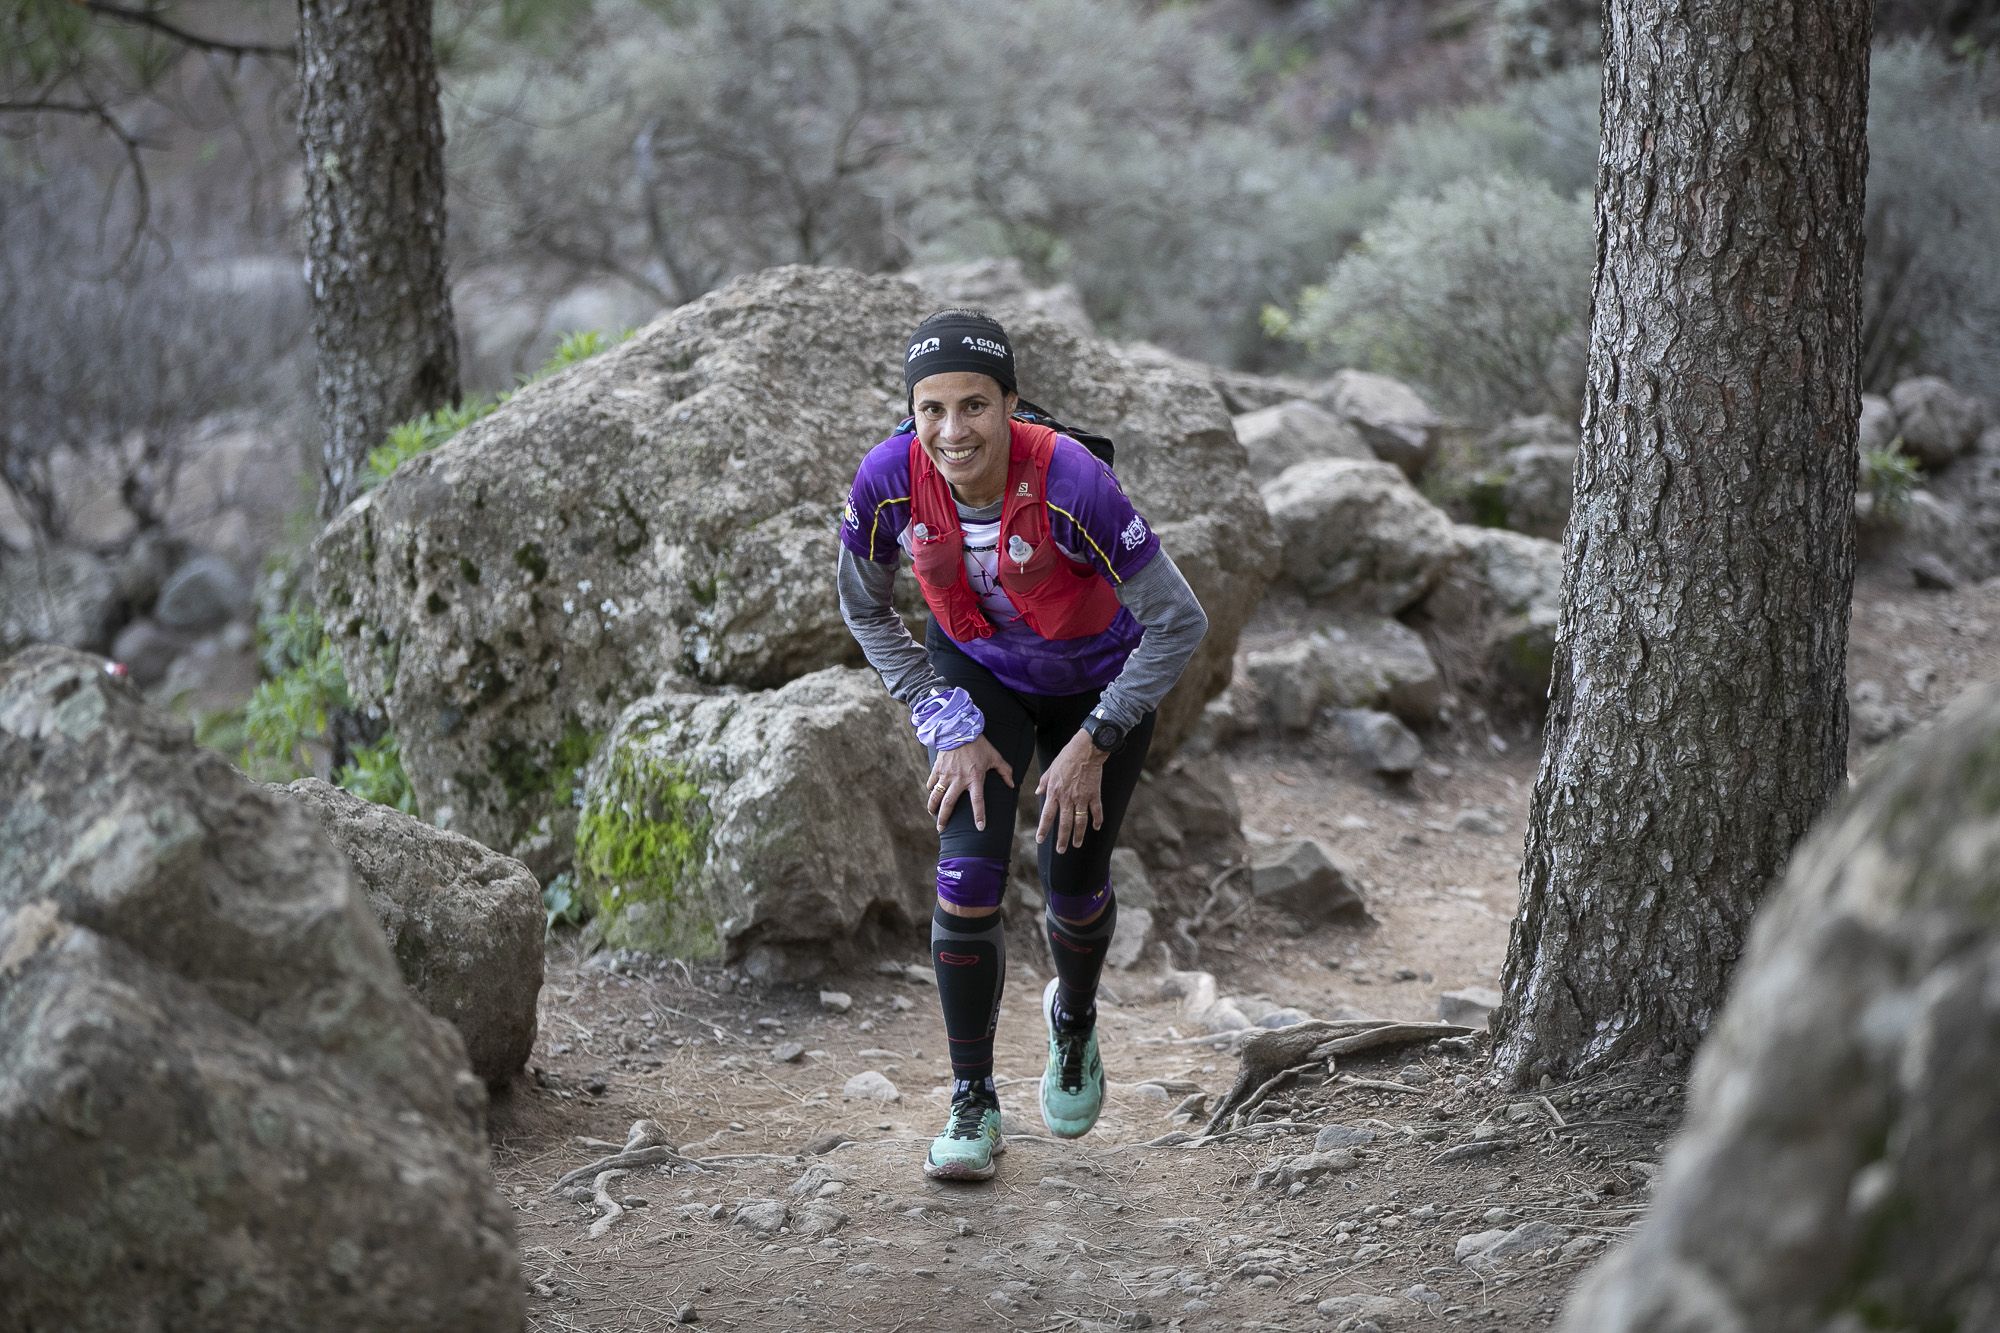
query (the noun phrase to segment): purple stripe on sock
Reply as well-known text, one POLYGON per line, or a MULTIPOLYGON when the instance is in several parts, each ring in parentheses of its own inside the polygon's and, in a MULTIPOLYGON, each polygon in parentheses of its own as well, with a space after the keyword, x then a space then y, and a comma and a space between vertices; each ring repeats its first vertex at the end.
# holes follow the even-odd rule
POLYGON ((1111 895, 1111 885, 1108 875, 1105 882, 1091 893, 1084 895, 1070 895, 1051 892, 1047 895, 1049 912, 1059 919, 1069 921, 1084 921, 1094 917, 1104 906, 1111 895))
POLYGON ((939 860, 937 874, 937 890, 939 898, 956 906, 975 908, 996 908, 1001 902, 1007 874, 1007 861, 999 858, 967 857, 946 857, 939 860))

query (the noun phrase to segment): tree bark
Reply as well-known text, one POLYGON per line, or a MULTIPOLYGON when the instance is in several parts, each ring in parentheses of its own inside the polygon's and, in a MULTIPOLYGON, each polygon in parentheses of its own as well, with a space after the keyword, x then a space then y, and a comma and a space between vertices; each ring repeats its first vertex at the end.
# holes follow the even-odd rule
POLYGON ((445 185, 442 130, 429 0, 299 0, 300 127, 307 199, 306 274, 312 297, 318 358, 318 397, 323 434, 321 517, 330 517, 355 496, 366 457, 401 422, 457 400, 459 393, 457 346, 445 268, 445 185))
POLYGON ((1843 782, 1846 734, 1844 660, 1852 573, 1869 0, 1611 0, 1608 9, 1589 374, 1543 760, 1534 795, 1495 1043, 1495 1070, 1515 1082, 1582 1076, 1625 1059, 1690 1053, 1720 1002, 1755 906, 1795 842, 1843 782))

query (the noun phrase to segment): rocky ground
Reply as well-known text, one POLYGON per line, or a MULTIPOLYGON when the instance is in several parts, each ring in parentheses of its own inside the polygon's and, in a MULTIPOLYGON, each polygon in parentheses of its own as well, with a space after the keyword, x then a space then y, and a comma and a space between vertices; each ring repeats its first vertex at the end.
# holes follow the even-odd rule
MULTIPOLYGON (((1078 1143, 1048 1137, 1035 1109, 1045 957, 1017 939, 998 1051, 1010 1149, 994 1182, 972 1187, 925 1181, 918 1163, 945 1110, 941 1031, 919 940, 903 956, 810 989, 762 987, 730 972, 557 948, 549 969, 532 1069, 493 1105, 495 1169, 512 1200, 537 1329, 939 1329, 1256 1328, 1546 1330, 1575 1276, 1642 1216, 1652 1175, 1682 1104, 1673 1070, 1509 1093, 1486 1085, 1479 1042, 1430 1041, 1340 1058, 1332 1078, 1277 1093, 1258 1110, 1262 1122, 1193 1144, 1239 1069, 1231 1038, 1203 1037, 1184 1010, 1185 983, 1157 955, 1108 979, 1102 1021, 1112 1096, 1098 1129, 1078 1143), (610 1179, 558 1180, 619 1148, 642 1119, 679 1153, 610 1179)), ((1533 730, 1519 722, 1428 736, 1430 760, 1398 791, 1309 746, 1236 750, 1225 758, 1252 837, 1317 836, 1362 873, 1371 921, 1303 931, 1255 908, 1218 915, 1174 966, 1211 971, 1222 991, 1326 1016, 1434 1020, 1442 991, 1495 983, 1514 901, 1514 867, 1536 765, 1533 730)), ((1857 770, 1878 742, 1931 716, 1971 681, 2000 677, 2000 583, 1926 594, 1870 576, 1857 589, 1850 671, 1857 770)))

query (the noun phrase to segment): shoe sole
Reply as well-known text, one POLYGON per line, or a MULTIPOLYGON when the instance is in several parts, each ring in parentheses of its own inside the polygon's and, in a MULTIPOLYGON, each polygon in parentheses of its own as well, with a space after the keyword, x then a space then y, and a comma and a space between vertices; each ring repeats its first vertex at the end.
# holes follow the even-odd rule
POLYGON ((992 1178, 997 1168, 996 1159, 1005 1153, 1005 1142, 1003 1137, 996 1144, 986 1166, 981 1168, 965 1162, 940 1164, 932 1162, 927 1155, 924 1165, 924 1175, 930 1179, 971 1181, 984 1181, 992 1178))
MULTIPOLYGON (((1075 1139, 1085 1136, 1094 1126, 1100 1117, 1106 1088, 1100 1083, 1099 1092, 1099 1114, 1086 1121, 1062 1120, 1052 1114, 1046 1099, 1048 1075, 1045 1070, 1038 1085, 1038 1103, 1045 1126, 1058 1138, 1075 1139)), ((1053 1036, 1053 1000, 1057 983, 1053 978, 1044 989, 1043 1009, 1046 1036, 1053 1036)))

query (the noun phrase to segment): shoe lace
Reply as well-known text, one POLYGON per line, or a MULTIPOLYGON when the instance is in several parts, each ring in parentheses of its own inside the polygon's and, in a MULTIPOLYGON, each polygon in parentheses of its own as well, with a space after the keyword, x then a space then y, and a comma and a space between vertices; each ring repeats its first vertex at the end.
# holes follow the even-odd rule
POLYGON ((983 1136, 985 1113, 992 1107, 984 1099, 975 1095, 966 1095, 953 1100, 946 1134, 953 1139, 971 1140, 983 1136))
POLYGON ((1091 1032, 1089 1028, 1069 1029, 1058 1025, 1055 1033, 1060 1064, 1059 1087, 1066 1092, 1080 1091, 1084 1085, 1084 1072, 1088 1042, 1091 1032))

